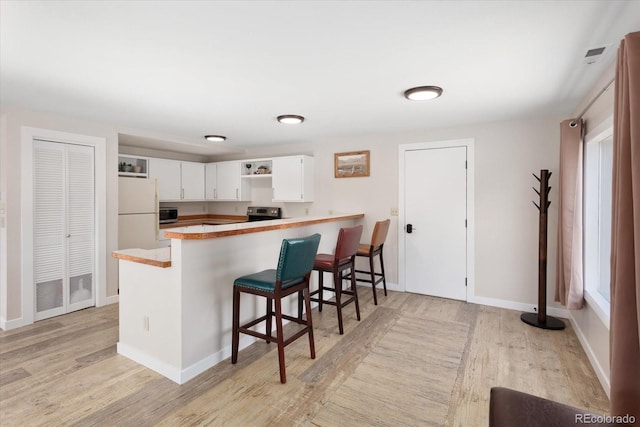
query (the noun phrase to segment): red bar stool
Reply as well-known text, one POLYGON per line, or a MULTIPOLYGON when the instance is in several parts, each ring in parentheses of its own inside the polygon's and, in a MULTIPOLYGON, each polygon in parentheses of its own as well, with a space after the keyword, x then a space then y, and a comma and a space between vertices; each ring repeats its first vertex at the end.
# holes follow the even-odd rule
MULTIPOLYGON (((370 244, 360 244, 356 255, 360 257, 366 257, 369 261, 369 271, 363 270, 355 270, 356 273, 366 273, 370 277, 366 279, 356 277, 356 281, 362 282, 371 283, 373 292, 374 305, 377 305, 377 296, 376 285, 382 281, 385 296, 387 296, 386 280, 385 275, 383 259, 383 246, 387 236, 390 224, 390 219, 376 222, 372 235, 370 244), (379 255, 381 273, 375 272, 374 265, 374 257, 379 255)), ((350 278, 345 276, 345 279, 350 278)))
POLYGON ((311 296, 318 294, 317 298, 312 297, 311 300, 319 303, 319 311, 322 311, 323 304, 335 305, 337 309, 339 333, 344 334, 343 327, 342 308, 351 302, 355 303, 357 318, 360 321, 360 313, 355 278, 355 274, 351 274, 351 290, 342 290, 343 271, 349 270, 353 273, 355 266, 355 258, 362 232, 363 227, 360 225, 353 227, 340 229, 334 254, 317 254, 313 269, 319 272, 319 281, 318 290, 311 292, 311 296), (324 272, 329 272, 333 274, 333 279, 334 287, 325 287, 323 281, 324 272), (331 291, 335 293, 335 301, 331 301, 323 299, 323 290, 331 291), (350 295, 350 299, 342 300, 342 294, 350 295))
POLYGON ((315 360, 315 352, 312 323, 309 288, 309 282, 321 235, 315 234, 309 237, 283 240, 281 247, 277 270, 270 269, 238 278, 234 281, 233 292, 232 359, 232 364, 237 363, 240 332, 266 340, 268 344, 274 340, 271 331, 271 320, 275 316, 276 330, 275 342, 277 342, 281 384, 286 382, 284 347, 304 335, 308 333, 311 358, 315 360), (242 292, 267 297, 267 314, 240 326, 240 297, 242 292), (302 293, 306 309, 306 320, 282 314, 282 298, 294 293, 302 293), (306 326, 284 340, 282 318, 306 326), (248 328, 266 320, 266 331, 265 335, 248 328), (272 301, 276 303, 274 314, 272 301))

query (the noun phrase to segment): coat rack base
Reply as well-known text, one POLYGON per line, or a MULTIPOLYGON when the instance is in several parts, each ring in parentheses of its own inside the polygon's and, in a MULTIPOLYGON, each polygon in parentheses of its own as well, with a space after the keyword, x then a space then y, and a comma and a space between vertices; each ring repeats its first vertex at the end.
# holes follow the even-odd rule
POLYGON ((546 321, 540 322, 538 313, 523 313, 521 316, 521 320, 526 323, 533 326, 544 329, 557 330, 561 330, 565 328, 565 325, 563 321, 554 317, 550 316, 546 316, 546 321))

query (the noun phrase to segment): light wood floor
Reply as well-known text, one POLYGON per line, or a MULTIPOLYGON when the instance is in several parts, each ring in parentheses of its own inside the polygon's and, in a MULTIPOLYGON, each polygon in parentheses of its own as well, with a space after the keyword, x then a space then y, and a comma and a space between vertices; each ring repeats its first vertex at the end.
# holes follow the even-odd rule
POLYGON ((600 413, 608 413, 608 401, 570 325, 563 331, 545 331, 521 323, 518 312, 405 293, 390 292, 388 297, 379 297, 379 306, 373 306, 370 288, 360 286, 362 321, 356 321, 352 304, 345 309, 345 335, 339 336, 334 307, 326 307, 323 313, 313 312, 317 358, 311 361, 305 337, 286 347, 287 385, 279 384, 276 345, 259 342, 240 352, 237 366, 226 360, 181 386, 117 354, 118 324, 118 305, 90 309, 47 320, 22 328, 0 333, 0 426, 108 425, 163 426, 218 425, 242 426, 285 425, 349 426, 354 425, 407 426, 484 426, 488 424, 489 391, 494 385, 513 388, 600 413))

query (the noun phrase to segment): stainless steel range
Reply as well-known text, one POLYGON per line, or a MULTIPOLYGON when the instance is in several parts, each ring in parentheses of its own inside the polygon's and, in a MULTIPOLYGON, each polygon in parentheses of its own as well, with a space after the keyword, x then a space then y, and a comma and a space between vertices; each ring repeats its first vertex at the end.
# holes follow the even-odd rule
POLYGON ((281 209, 278 207, 247 207, 247 212, 248 222, 266 220, 281 219, 282 217, 281 209))

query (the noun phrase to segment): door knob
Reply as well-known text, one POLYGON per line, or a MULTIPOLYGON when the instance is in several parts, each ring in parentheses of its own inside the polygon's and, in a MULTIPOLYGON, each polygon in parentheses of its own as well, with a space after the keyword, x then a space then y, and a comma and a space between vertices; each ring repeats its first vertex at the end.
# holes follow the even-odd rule
POLYGON ((407 224, 406 227, 406 232, 410 234, 411 233, 415 230, 417 229, 411 224, 407 224))

